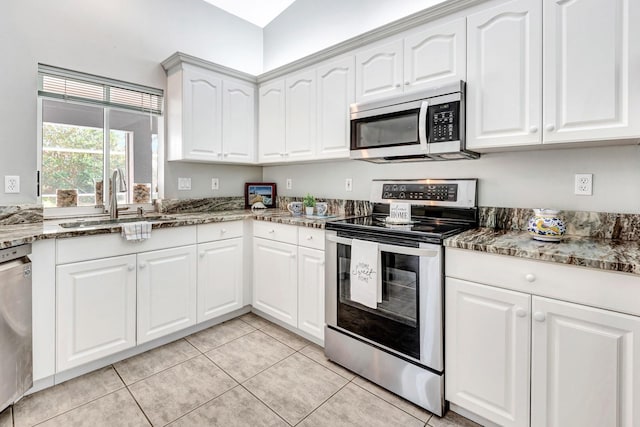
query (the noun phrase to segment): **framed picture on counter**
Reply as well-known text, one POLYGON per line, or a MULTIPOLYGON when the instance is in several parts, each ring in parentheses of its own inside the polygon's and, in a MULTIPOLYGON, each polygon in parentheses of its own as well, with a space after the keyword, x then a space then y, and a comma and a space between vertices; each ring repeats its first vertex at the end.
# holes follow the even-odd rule
POLYGON ((276 183, 245 183, 245 208, 250 208, 254 203, 260 202, 264 204, 266 208, 276 208, 276 198, 277 194, 276 189, 276 183))

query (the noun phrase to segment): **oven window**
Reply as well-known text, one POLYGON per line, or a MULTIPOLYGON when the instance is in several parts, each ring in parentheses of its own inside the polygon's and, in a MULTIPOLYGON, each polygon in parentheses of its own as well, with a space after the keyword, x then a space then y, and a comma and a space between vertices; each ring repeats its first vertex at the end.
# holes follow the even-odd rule
POLYGON ((418 131, 418 127, 419 109, 399 113, 395 113, 383 116, 379 116, 354 120, 352 124, 352 149, 363 149, 403 145, 419 144, 418 131))
POLYGON ((338 302, 337 323, 339 327, 416 359, 420 359, 419 302, 419 257, 387 252, 381 252, 382 302, 377 304, 376 310, 351 300, 350 295, 350 269, 351 247, 347 245, 338 244, 338 272, 338 302))

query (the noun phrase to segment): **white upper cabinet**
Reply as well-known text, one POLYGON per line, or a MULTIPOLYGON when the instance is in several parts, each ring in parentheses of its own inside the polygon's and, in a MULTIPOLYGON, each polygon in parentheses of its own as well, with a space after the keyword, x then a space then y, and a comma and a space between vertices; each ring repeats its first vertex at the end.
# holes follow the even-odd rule
POLYGON ((316 125, 316 91, 315 70, 311 69, 286 78, 285 114, 285 155, 287 161, 313 159, 315 151, 316 125))
POLYGON ((259 91, 259 162, 263 163, 283 161, 285 152, 285 84, 284 80, 277 80, 260 86, 259 91))
POLYGON ((405 91, 418 90, 431 85, 437 85, 451 81, 466 80, 466 26, 464 18, 420 32, 420 33, 404 38, 404 77, 405 91))
POLYGON ((175 157, 192 160, 211 161, 217 161, 222 151, 222 80, 209 72, 185 65, 183 72, 183 120, 182 145, 181 150, 171 150, 171 160, 175 157))
POLYGON ((541 129, 542 72, 541 68, 542 54, 542 20, 542 4, 540 0, 514 0, 469 16, 467 22, 467 148, 473 149, 506 146, 541 144, 541 129))
POLYGON ((531 398, 531 427, 572 426, 640 426, 640 336, 640 318, 600 309, 533 296, 533 320, 532 328, 533 344, 531 398))
POLYGON ((349 105, 355 102, 355 72, 353 55, 319 66, 316 71, 317 83, 317 132, 316 139, 317 143, 316 158, 320 159, 333 158, 348 158, 350 153, 350 124, 349 105))
POLYGON ((567 1, 549 0, 544 2, 544 82, 544 141, 549 143, 609 139, 621 139, 640 136, 640 81, 638 77, 640 70, 640 3, 636 0, 581 0, 567 1))
POLYGON ((403 39, 396 40, 375 46, 362 51, 356 54, 356 101, 359 102, 380 97, 403 93, 403 62, 402 58, 403 50, 403 39))
POLYGON ((255 124, 255 85, 250 82, 235 78, 198 66, 173 60, 167 69, 167 118, 168 140, 168 160, 220 163, 254 163, 256 139, 255 124))
POLYGON ((255 152, 256 138, 254 114, 255 108, 255 87, 248 83, 228 80, 223 82, 223 96, 222 109, 223 113, 222 134, 223 146, 222 155, 224 162, 250 163, 255 161, 255 152))

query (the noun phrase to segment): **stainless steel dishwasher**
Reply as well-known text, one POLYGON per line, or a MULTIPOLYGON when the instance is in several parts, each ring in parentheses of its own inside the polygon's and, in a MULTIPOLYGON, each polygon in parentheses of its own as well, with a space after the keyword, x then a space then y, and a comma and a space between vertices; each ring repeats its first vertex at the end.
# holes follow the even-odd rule
POLYGON ((32 339, 32 303, 31 262, 27 256, 31 253, 31 245, 28 244, 0 250, 0 412, 20 398, 32 385, 33 378, 32 339))

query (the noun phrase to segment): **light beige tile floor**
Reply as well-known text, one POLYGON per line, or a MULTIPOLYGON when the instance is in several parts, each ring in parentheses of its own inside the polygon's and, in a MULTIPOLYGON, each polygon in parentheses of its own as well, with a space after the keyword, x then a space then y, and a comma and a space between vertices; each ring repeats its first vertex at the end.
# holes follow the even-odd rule
POLYGON ((473 427, 478 425, 451 412, 439 418, 341 367, 328 360, 320 347, 253 314, 247 314, 185 338, 26 397, 0 414, 0 427, 25 426, 166 426, 247 426, 284 427, 297 425, 306 427, 339 426, 473 427))

